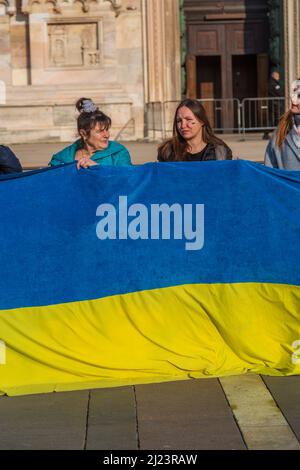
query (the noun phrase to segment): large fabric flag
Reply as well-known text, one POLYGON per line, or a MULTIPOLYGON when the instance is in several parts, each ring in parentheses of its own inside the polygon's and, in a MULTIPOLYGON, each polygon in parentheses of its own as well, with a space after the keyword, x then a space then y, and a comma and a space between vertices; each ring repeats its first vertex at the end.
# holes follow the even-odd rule
POLYGON ((13 395, 219 376, 252 372, 273 375, 300 374, 300 172, 286 172, 243 161, 221 162, 148 164, 137 167, 98 167, 77 171, 75 164, 0 179, 1 222, 0 229, 0 393, 13 395))

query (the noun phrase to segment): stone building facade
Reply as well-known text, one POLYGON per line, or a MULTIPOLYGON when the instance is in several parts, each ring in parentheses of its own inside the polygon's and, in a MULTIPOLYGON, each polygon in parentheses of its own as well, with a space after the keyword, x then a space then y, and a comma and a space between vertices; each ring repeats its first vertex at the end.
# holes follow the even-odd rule
POLYGON ((41 141, 71 141, 75 134, 75 101, 81 97, 90 97, 113 119, 112 135, 124 139, 137 139, 145 137, 145 104, 150 101, 180 99, 180 52, 178 0, 0 0, 0 133, 2 143, 41 141))
MULTIPOLYGON (((69 141, 74 139, 76 113, 74 105, 77 99, 83 96, 92 98, 102 110, 112 117, 113 124, 112 135, 123 140, 141 139, 151 134, 151 120, 158 125, 158 129, 172 128, 172 119, 176 103, 185 94, 192 96, 197 92, 197 74, 204 79, 199 81, 202 91, 209 92, 208 64, 213 68, 217 59, 212 56, 219 54, 222 73, 211 72, 213 77, 225 77, 220 85, 220 96, 229 99, 235 71, 240 77, 243 69, 247 78, 255 65, 258 72, 258 87, 254 94, 265 95, 267 71, 267 46, 263 49, 253 49, 255 40, 260 48, 264 43, 259 38, 259 30, 254 36, 251 22, 261 23, 261 30, 267 29, 263 23, 268 5, 277 4, 279 0, 255 0, 211 2, 204 0, 0 0, 0 143, 48 141, 69 141), (228 47, 225 41, 220 41, 221 52, 212 48, 213 40, 223 31, 230 44, 241 44, 232 67, 228 65, 228 47), (168 102, 165 106, 151 107, 152 102, 168 102), (186 21, 180 23, 180 12, 185 14, 186 21), (203 75, 201 59, 203 53, 205 70, 203 75), (249 54, 249 64, 244 64, 245 58, 249 54), (256 53, 256 65, 251 61, 256 53)), ((287 86, 291 80, 300 75, 300 50, 299 46, 300 12, 299 0, 282 0, 284 30, 283 36, 285 80, 287 86)), ((230 112, 226 113, 226 119, 230 118, 230 112)), ((155 137, 165 136, 158 132, 155 137)))

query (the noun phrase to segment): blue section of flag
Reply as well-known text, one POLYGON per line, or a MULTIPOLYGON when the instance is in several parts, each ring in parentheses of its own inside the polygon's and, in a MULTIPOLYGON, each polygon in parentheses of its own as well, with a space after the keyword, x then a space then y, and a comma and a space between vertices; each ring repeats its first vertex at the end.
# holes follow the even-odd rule
POLYGON ((184 284, 258 282, 300 285, 300 172, 290 172, 270 169, 258 164, 242 161, 148 164, 137 167, 96 167, 78 172, 74 164, 52 169, 26 173, 17 177, 1 177, 0 184, 1 215, 0 230, 0 309, 45 305, 99 298, 112 295, 184 284), (203 248, 197 251, 186 251, 185 240, 99 240, 95 234, 99 219, 96 215, 97 206, 104 203, 113 204, 117 209, 119 196, 128 196, 128 204, 141 203, 150 209, 150 204, 204 204, 205 222, 205 239, 203 248))

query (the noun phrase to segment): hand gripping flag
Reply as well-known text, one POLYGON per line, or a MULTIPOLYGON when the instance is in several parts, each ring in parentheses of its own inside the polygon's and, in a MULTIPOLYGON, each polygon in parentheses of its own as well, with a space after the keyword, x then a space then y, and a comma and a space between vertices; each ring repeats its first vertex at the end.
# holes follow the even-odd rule
POLYGON ((243 161, 221 162, 150 164, 136 167, 98 167, 77 171, 75 164, 0 178, 1 221, 0 225, 0 393, 11 395, 91 388, 227 375, 251 372, 273 375, 300 374, 300 172, 286 172, 243 161))

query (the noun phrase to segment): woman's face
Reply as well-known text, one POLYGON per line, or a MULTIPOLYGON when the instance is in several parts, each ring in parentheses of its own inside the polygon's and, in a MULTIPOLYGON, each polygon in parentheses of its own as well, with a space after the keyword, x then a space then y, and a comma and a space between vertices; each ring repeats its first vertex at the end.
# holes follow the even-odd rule
POLYGON ((200 133, 203 126, 203 122, 199 121, 192 111, 188 107, 182 106, 177 112, 176 119, 176 123, 177 129, 180 135, 187 141, 192 139, 200 133))
POLYGON ((80 134, 84 139, 86 144, 91 147, 96 151, 99 150, 103 150, 107 148, 109 143, 110 131, 109 129, 105 129, 101 123, 97 122, 94 128, 91 129, 89 136, 88 137, 84 130, 81 131, 80 134))
POLYGON ((300 81, 298 80, 296 80, 292 83, 291 88, 291 96, 290 94, 291 100, 291 109, 292 113, 297 114, 299 114, 300 112, 300 81))

